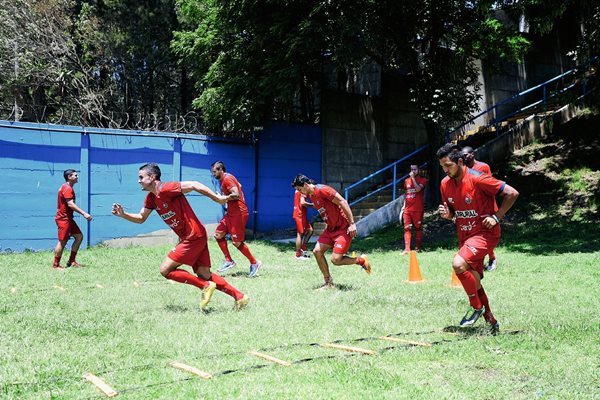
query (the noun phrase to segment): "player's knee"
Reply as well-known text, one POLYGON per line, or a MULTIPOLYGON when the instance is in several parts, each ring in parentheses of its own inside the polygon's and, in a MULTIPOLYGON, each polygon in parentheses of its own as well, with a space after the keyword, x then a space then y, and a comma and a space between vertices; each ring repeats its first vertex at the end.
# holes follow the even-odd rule
POLYGON ((168 276, 171 271, 166 267, 161 266, 159 269, 162 276, 166 278, 168 276))
POLYGON ((341 254, 333 253, 331 260, 332 264, 337 265, 341 265, 344 256, 341 254))
POLYGON ((220 240, 224 238, 225 234, 222 232, 215 232, 213 236, 216 240, 220 240))
POLYGON ((198 277, 204 280, 210 280, 210 279, 212 275, 209 269, 207 267, 206 269, 202 268, 201 270, 200 268, 196 274, 198 277))
POLYGON ((412 229, 412 225, 410 224, 404 226, 404 231, 410 231, 412 229))
POLYGON ((455 256, 453 260, 453 262, 452 266, 456 274, 459 274, 465 272, 468 268, 468 264, 460 257, 455 256))
POLYGON ((242 242, 232 241, 232 244, 237 248, 238 248, 243 245, 244 242, 242 242))
POLYGON ((315 247, 312 251, 312 252, 315 257, 319 257, 323 256, 323 252, 316 248, 315 247))

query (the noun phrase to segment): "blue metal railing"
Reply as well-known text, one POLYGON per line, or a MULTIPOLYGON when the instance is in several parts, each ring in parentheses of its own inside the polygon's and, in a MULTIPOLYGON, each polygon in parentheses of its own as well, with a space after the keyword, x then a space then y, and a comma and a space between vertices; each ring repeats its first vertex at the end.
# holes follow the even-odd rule
MULTIPOLYGON (((499 107, 515 103, 524 99, 525 96, 539 89, 543 92, 540 99, 528 105, 520 107, 510 112, 500 116, 494 116, 486 125, 481 125, 476 133, 470 136, 474 136, 479 133, 486 132, 490 127, 494 126, 497 137, 500 134, 501 122, 515 115, 529 110, 533 111, 538 106, 542 105, 545 112, 549 100, 574 88, 581 81, 575 81, 560 89, 556 89, 548 95, 548 90, 550 85, 564 78, 577 72, 580 68, 574 68, 549 80, 510 97, 497 103, 456 127, 448 131, 446 135, 446 142, 459 140, 458 131, 464 132, 465 128, 471 125, 475 125, 477 119, 492 113, 498 114, 499 107)), ((392 186, 392 200, 397 199, 397 185, 409 176, 406 174, 399 178, 397 176, 397 165, 404 162, 417 155, 429 147, 428 143, 398 160, 350 185, 344 189, 344 196, 348 202, 350 190, 357 187, 391 169, 393 170, 393 181, 359 198, 352 201, 350 205, 356 204, 392 186)), ((581 95, 578 99, 586 95, 590 91, 586 91, 585 82, 583 80, 583 90, 581 95)), ((425 162, 422 166, 428 165, 425 162)), ((595 57, 593 61, 598 60, 595 57)))
POLYGON ((350 190, 390 169, 393 169, 393 181, 387 185, 383 186, 372 192, 350 203, 351 206, 393 185, 392 199, 395 200, 397 196, 397 185, 398 181, 401 181, 407 177, 407 175, 397 180, 397 165, 400 163, 405 161, 429 147, 429 145, 425 145, 421 147, 389 165, 369 175, 357 182, 349 186, 344 189, 345 199, 348 200, 350 190))

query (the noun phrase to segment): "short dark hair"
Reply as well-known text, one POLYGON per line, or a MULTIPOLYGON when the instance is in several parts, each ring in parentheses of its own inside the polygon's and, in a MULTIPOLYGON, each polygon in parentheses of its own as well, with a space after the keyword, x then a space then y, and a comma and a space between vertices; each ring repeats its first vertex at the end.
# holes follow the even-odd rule
POLYGON ((464 155, 471 154, 475 151, 474 150, 473 148, 469 146, 466 146, 462 148, 461 153, 464 155))
POLYGON ((77 172, 76 170, 72 169, 68 169, 64 171, 63 174, 65 181, 68 181, 70 175, 77 172))
POLYGON ((439 160, 447 156, 449 159, 455 163, 457 163, 459 159, 463 158, 464 159, 459 147, 452 143, 447 143, 438 149, 436 153, 439 160))
POLYGON ((223 162, 219 160, 220 161, 216 161, 211 164, 211 168, 221 169, 224 172, 226 172, 226 168, 223 162))
POLYGON ((304 183, 314 184, 317 183, 313 180, 302 174, 297 174, 293 181, 292 182, 292 187, 300 187, 304 185, 304 183))
POLYGON ((143 170, 150 174, 154 175, 156 178, 160 180, 161 176, 161 171, 159 167, 156 163, 146 163, 139 168, 139 170, 143 170))

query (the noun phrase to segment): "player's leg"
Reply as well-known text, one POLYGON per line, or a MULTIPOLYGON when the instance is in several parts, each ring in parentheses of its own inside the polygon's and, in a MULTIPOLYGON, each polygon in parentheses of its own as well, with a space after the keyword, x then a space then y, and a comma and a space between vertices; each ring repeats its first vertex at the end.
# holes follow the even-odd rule
POLYGON ((219 223, 215 231, 214 236, 215 239, 225 258, 225 260, 222 265, 217 272, 224 272, 236 266, 235 260, 234 262, 229 251, 226 237, 225 237, 228 232, 228 219, 226 214, 225 216, 219 223))
POLYGON ((254 257, 250 249, 244 241, 245 239, 245 234, 246 224, 248 220, 248 216, 241 216, 234 218, 230 218, 230 233, 234 246, 250 261, 249 273, 249 277, 255 277, 262 264, 262 263, 254 257))
POLYGON ((175 248, 171 250, 160 265, 160 273, 166 278, 170 280, 195 286, 200 289, 206 288, 209 284, 208 280, 192 274, 185 270, 177 268, 183 264, 194 266, 198 263, 198 258, 204 249, 202 247, 202 241, 187 241, 183 240, 175 248))
POLYGON ((416 218, 413 219, 413 225, 415 229, 415 234, 416 238, 415 243, 415 251, 420 251, 422 243, 422 226, 424 214, 424 212, 422 211, 418 213, 414 213, 416 214, 416 218))
POLYGON ((404 229, 404 249, 402 253, 402 254, 406 254, 410 251, 411 247, 412 233, 411 231, 413 226, 412 222, 411 213, 406 211, 405 211, 403 215, 404 229))
POLYGON ((352 239, 345 231, 338 232, 334 239, 333 253, 331 259, 332 263, 335 265, 358 265, 369 274, 371 273, 371 266, 367 256, 363 254, 358 257, 350 257, 345 255, 349 250, 351 245, 352 239))
POLYGON ((491 249, 488 254, 488 262, 485 268, 485 270, 490 272, 494 271, 497 267, 496 257, 493 249, 491 249))
POLYGON ((54 269, 65 269, 60 264, 60 260, 61 260, 64 249, 70 237, 70 227, 67 221, 59 220, 55 220, 57 225, 58 237, 58 241, 55 247, 54 252, 54 259, 52 267, 54 269))
POLYGON ((305 257, 308 257, 307 248, 308 241, 310 240, 314 231, 312 226, 308 221, 308 219, 306 213, 305 213, 302 220, 303 228, 304 232, 302 240, 302 245, 301 249, 305 257))
POLYGON ((67 263, 67 267, 73 266, 74 267, 79 267, 80 265, 76 260, 77 253, 83 240, 83 235, 79 227, 74 221, 70 221, 70 233, 74 238, 74 242, 71 247, 71 251, 69 259, 67 263))
POLYGON ((305 233, 304 228, 302 224, 302 220, 298 218, 294 218, 296 224, 297 232, 296 240, 295 245, 295 255, 297 259, 298 259, 302 258, 303 252, 302 254, 303 238, 305 233))
POLYGON ((325 252, 333 246, 333 240, 329 244, 329 239, 323 235, 321 235, 313 250, 313 254, 324 279, 324 284, 321 288, 328 288, 333 286, 333 280, 330 273, 327 261, 325 257, 325 252))

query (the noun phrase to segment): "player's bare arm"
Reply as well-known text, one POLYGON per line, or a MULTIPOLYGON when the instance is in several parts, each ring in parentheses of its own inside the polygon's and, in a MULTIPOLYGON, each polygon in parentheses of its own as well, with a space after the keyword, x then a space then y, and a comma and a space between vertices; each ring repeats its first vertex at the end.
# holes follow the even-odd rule
POLYGON ((349 205, 347 201, 337 192, 336 195, 332 200, 332 202, 340 207, 344 213, 350 224, 348 228, 347 232, 350 237, 355 237, 357 234, 357 230, 353 215, 349 205))
POLYGON ((225 204, 227 201, 227 196, 217 194, 205 185, 197 181, 181 181, 181 187, 182 193, 186 194, 192 191, 195 191, 203 195, 220 204, 225 204))
POLYGON ((233 186, 230 188, 227 189, 231 192, 230 193, 227 197, 227 201, 238 200, 239 200, 239 192, 237 187, 235 186, 233 186))
POLYGON ((78 207, 74 201, 75 200, 69 200, 67 203, 67 204, 73 211, 77 212, 83 216, 86 220, 90 221, 94 218, 92 216, 84 211, 79 207, 78 207))
POLYGON ((415 173, 411 171, 410 174, 411 179, 414 185, 415 189, 416 192, 420 192, 424 187, 424 185, 419 184, 416 179, 416 175, 415 173))
POLYGON ((301 196, 300 199, 300 203, 302 207, 314 207, 313 203, 307 201, 305 196, 301 196))
POLYGON ((152 209, 142 208, 139 213, 131 213, 125 212, 121 204, 115 202, 112 207, 112 214, 118 217, 120 217, 129 221, 140 224, 146 221, 147 217, 152 213, 152 209))
POLYGON ((505 183, 504 189, 500 195, 502 198, 502 202, 498 210, 494 216, 488 216, 482 221, 482 225, 487 228, 490 229, 499 223, 503 218, 510 208, 512 207, 519 195, 518 191, 509 185, 505 183))

